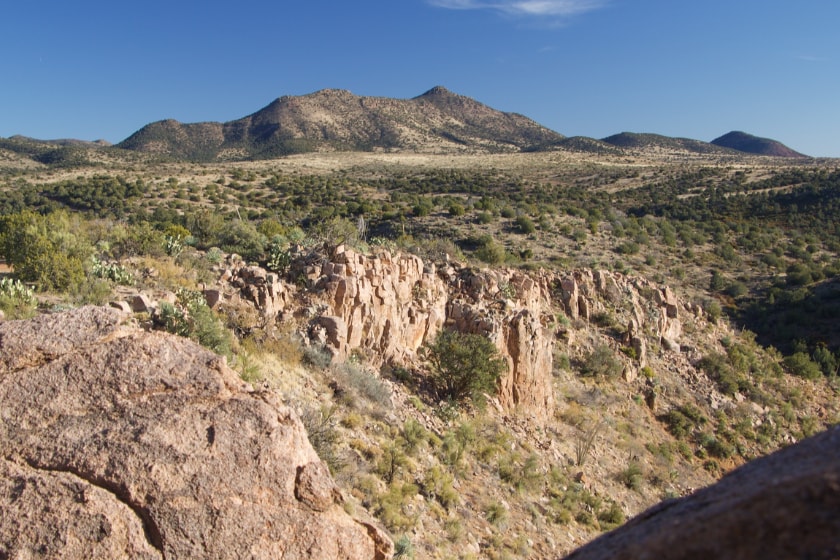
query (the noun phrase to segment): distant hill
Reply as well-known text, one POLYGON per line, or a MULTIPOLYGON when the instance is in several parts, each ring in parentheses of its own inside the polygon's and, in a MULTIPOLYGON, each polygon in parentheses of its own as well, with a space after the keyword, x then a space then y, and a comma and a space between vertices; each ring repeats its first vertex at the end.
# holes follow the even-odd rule
POLYGON ((792 150, 778 141, 766 138, 762 138, 738 131, 732 131, 710 142, 715 145, 732 149, 742 152, 759 155, 764 155, 778 157, 801 158, 810 157, 792 150))
POLYGON ((656 150, 679 151, 702 154, 721 153, 728 153, 727 149, 705 142, 684 138, 676 138, 648 133, 639 133, 623 132, 602 139, 601 141, 607 144, 629 150, 656 150))
POLYGON ((150 123, 116 146, 121 148, 195 160, 219 160, 262 159, 287 154, 326 150, 357 151, 408 151, 426 153, 490 153, 535 150, 562 140, 564 136, 548 129, 519 114, 498 111, 468 97, 453 93, 442 87, 436 87, 419 96, 408 100, 357 96, 348 91, 328 89, 301 96, 284 96, 253 114, 231 122, 186 124, 171 120, 150 123))
POLYGON ((90 164, 88 150, 97 150, 110 145, 104 141, 90 142, 86 141, 65 139, 61 140, 40 140, 18 135, 7 138, 0 138, 0 150, 7 151, 27 159, 41 164, 68 167, 79 165, 90 164))
POLYGON ((550 148, 555 148, 567 151, 597 154, 602 155, 621 155, 625 153, 621 148, 603 141, 588 137, 582 136, 566 137, 551 145, 550 148))

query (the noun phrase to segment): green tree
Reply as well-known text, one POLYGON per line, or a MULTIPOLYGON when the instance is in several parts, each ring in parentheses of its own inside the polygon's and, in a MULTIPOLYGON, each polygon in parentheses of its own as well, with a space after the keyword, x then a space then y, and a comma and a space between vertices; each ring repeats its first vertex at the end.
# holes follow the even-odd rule
POLYGON ((40 289, 45 290, 66 291, 82 282, 84 278, 84 264, 93 253, 93 248, 84 234, 84 228, 79 220, 62 211, 44 216, 26 210, 20 213, 4 216, 0 221, 0 253, 14 268, 16 277, 22 281, 37 283, 40 289))
POLYGON ((449 330, 442 330, 435 340, 426 350, 426 356, 431 364, 433 385, 440 396, 460 401, 469 398, 478 403, 483 403, 483 393, 495 391, 498 380, 506 370, 506 364, 493 343, 481 334, 465 333, 449 330))

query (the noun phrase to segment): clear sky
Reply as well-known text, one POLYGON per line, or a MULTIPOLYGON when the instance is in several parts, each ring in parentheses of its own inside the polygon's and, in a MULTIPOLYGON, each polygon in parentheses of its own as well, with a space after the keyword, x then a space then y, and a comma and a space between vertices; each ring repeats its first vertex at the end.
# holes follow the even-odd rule
POLYGON ((840 157, 840 0, 262 0, 148 0, 136 3, 113 0, 9 0, 0 7, 0 136, 19 134, 43 139, 66 138, 122 140, 146 124, 169 117, 185 122, 234 120, 258 110, 279 96, 304 94, 325 88, 347 89, 358 95, 411 98, 438 84, 503 111, 519 112, 562 134, 600 138, 623 131, 648 132, 709 141, 733 129, 772 138, 808 155, 840 157))

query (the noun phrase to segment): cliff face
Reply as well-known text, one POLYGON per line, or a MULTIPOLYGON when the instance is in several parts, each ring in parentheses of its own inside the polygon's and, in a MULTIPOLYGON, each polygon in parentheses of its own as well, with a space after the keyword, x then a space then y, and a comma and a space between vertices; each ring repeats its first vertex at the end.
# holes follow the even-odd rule
POLYGON ((303 426, 294 413, 270 394, 251 392, 219 357, 185 339, 159 333, 148 333, 120 327, 121 315, 117 310, 91 307, 31 320, 0 322, 0 512, 0 557, 85 558, 99 557, 176 558, 388 558, 393 549, 389 539, 370 523, 351 518, 341 507, 342 496, 309 443, 303 426))
POLYGON ((555 404, 552 377, 554 340, 575 336, 567 323, 595 320, 609 309, 629 318, 623 340, 615 342, 635 349, 638 360, 626 362, 624 377, 631 381, 645 364, 646 348, 654 342, 671 351, 680 352, 681 313, 701 314, 699 308, 679 301, 670 289, 645 280, 606 271, 581 270, 560 274, 543 271, 532 273, 506 269, 478 270, 454 263, 428 264, 415 256, 384 251, 369 257, 340 246, 331 256, 312 254, 295 259, 287 276, 303 288, 254 267, 234 266, 223 273, 219 294, 222 301, 235 304, 244 300, 257 307, 267 320, 296 316, 304 321, 304 333, 310 343, 325 345, 339 361, 347 359, 354 351, 360 351, 372 365, 415 363, 419 350, 444 328, 483 334, 494 342, 509 366, 500 382, 497 396, 503 409, 541 424, 552 416, 555 404))

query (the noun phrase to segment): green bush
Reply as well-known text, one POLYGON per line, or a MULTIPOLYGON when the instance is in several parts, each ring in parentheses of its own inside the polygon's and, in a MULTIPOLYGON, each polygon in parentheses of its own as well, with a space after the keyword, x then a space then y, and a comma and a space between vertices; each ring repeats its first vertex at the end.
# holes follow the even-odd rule
POLYGON ((524 234, 530 234, 535 232, 536 228, 534 223, 529 216, 521 215, 516 218, 515 223, 519 231, 524 234))
POLYGON ((598 345, 593 350, 585 359, 581 369, 581 375, 591 377, 599 377, 616 378, 623 372, 623 367, 620 361, 616 359, 611 349, 605 345, 598 345))
POLYGON ((174 305, 167 302, 162 302, 158 313, 155 319, 159 327, 168 332, 191 339, 219 354, 231 357, 232 336, 217 316, 207 305, 202 294, 193 290, 180 289, 177 294, 177 303, 174 305))
POLYGON ((475 252, 475 256, 480 260, 488 264, 501 264, 505 262, 507 255, 505 247, 491 238, 483 240, 481 244, 475 252))
POLYGON ((483 394, 495 392, 498 380, 506 369, 506 364, 499 355, 498 350, 492 342, 482 335, 469 333, 463 333, 452 330, 444 330, 439 333, 434 342, 425 349, 425 354, 431 365, 431 381, 439 397, 461 401, 469 398, 478 403, 483 402, 483 394))
POLYGON ((805 352, 797 352, 784 359, 784 363, 791 373, 809 380, 815 380, 820 378, 823 374, 819 364, 813 361, 809 355, 805 352))
POLYGON ((93 252, 93 247, 84 234, 84 230, 77 217, 73 217, 64 212, 58 212, 45 216, 28 211, 0 217, 0 253, 14 268, 14 275, 22 281, 36 283, 40 289, 65 292, 80 284, 84 280, 85 272, 83 264, 93 252))
POLYGON ((681 439, 686 437, 696 428, 706 423, 707 419, 703 415, 699 408, 689 403, 672 410, 665 416, 665 421, 669 430, 676 438, 681 439))

